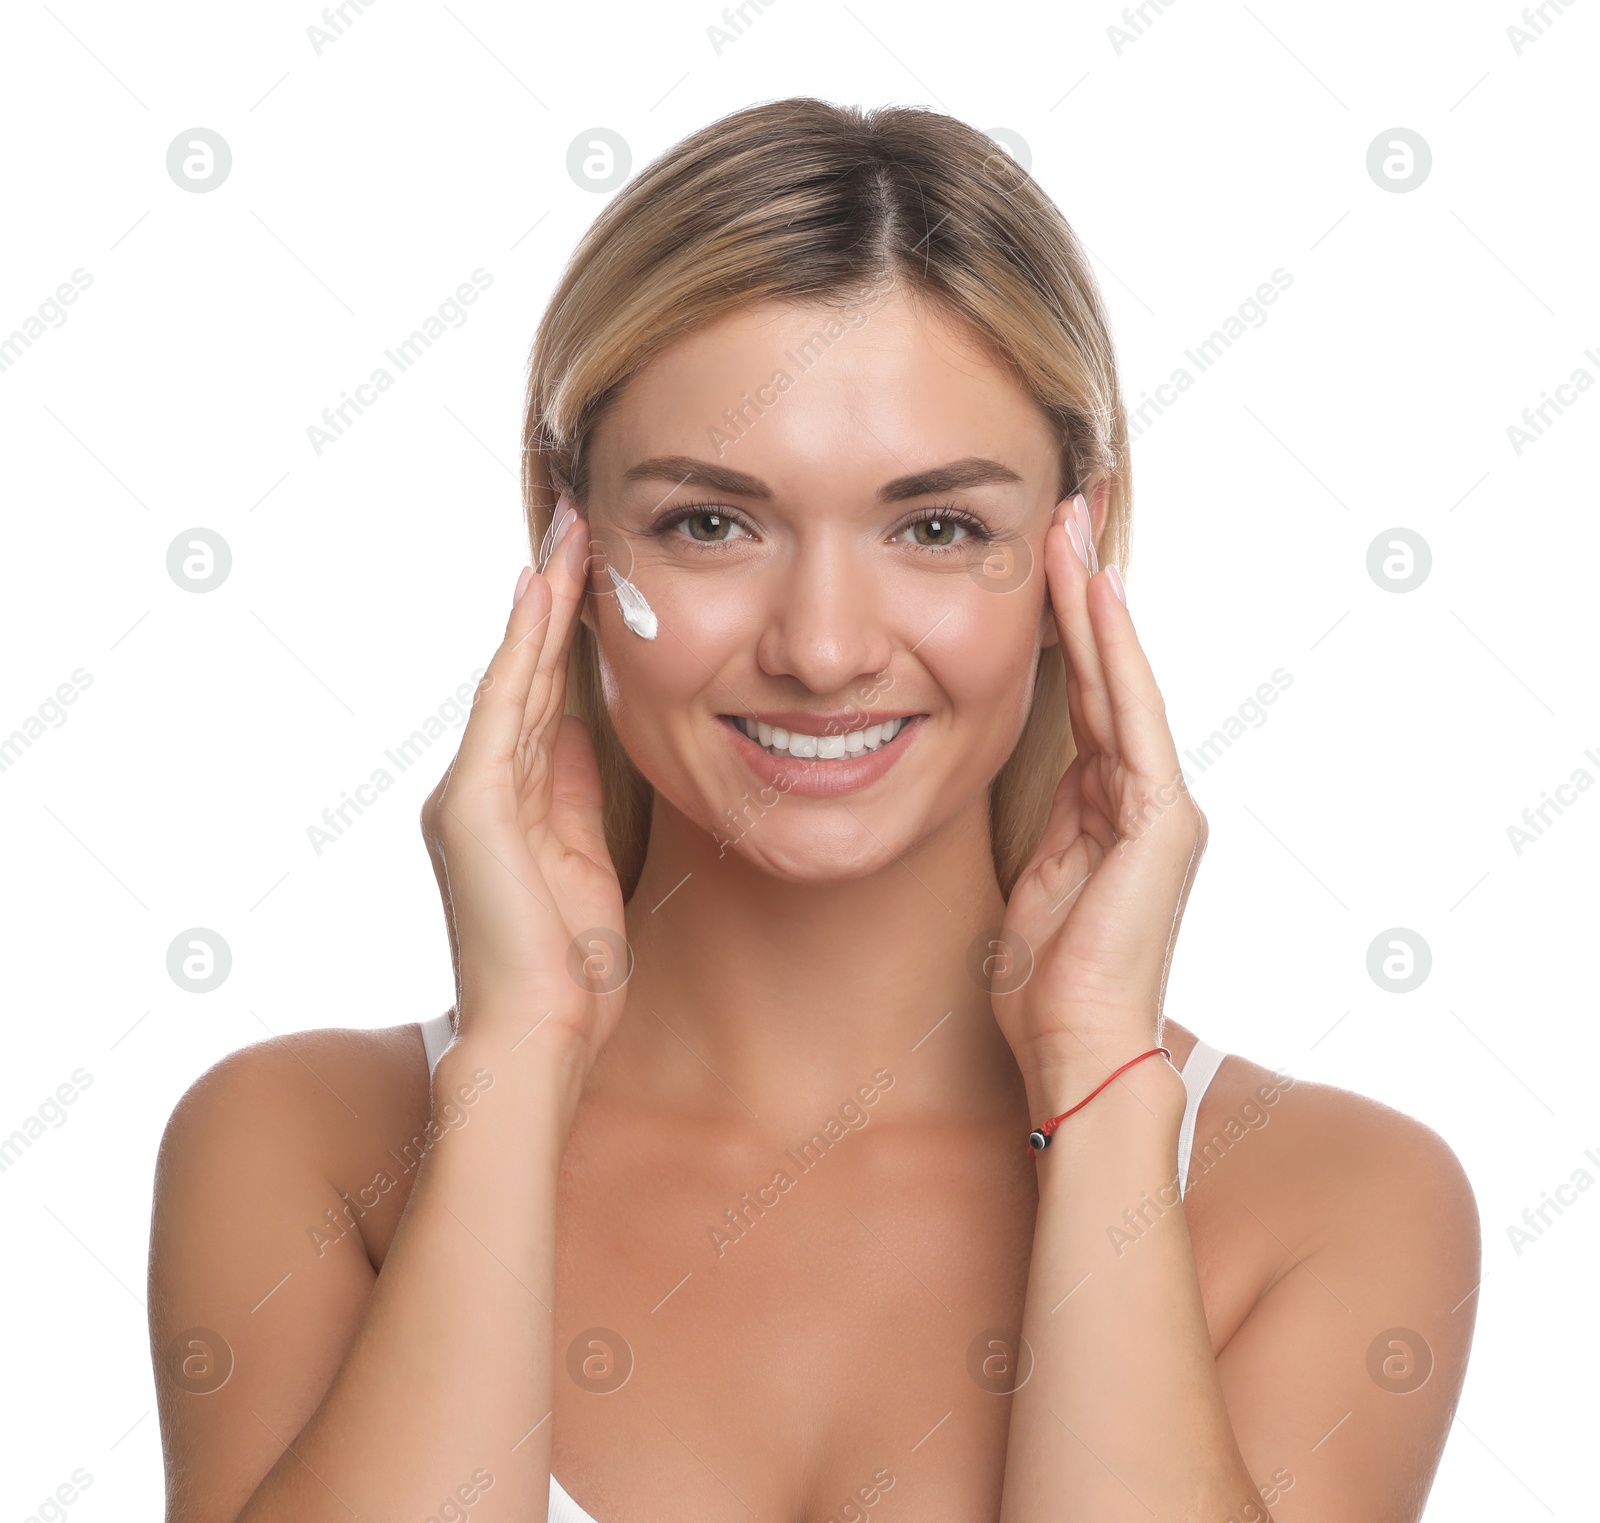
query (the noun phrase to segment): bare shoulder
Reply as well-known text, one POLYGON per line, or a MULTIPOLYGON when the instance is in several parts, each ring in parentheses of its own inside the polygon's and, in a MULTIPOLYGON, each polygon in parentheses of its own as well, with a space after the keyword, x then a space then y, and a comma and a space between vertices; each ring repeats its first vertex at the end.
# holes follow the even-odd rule
POLYGON ((1369 1213, 1383 1200, 1429 1204, 1428 1216, 1440 1219, 1469 1217, 1476 1224, 1476 1206, 1470 1183, 1454 1151, 1436 1131, 1417 1119, 1372 1098, 1339 1087, 1298 1079, 1232 1054, 1225 1060, 1201 1106, 1196 1129, 1197 1170, 1202 1146, 1215 1147, 1218 1130, 1230 1144, 1242 1129, 1272 1136, 1253 1162, 1260 1173, 1281 1174, 1327 1210, 1369 1213))
POLYGON ((407 1104, 427 1104, 427 1078, 418 1025, 414 1022, 380 1029, 322 1028, 257 1041, 230 1053, 199 1076, 181 1097, 168 1123, 168 1132, 181 1134, 226 1123, 231 1128, 269 1126, 289 1142, 318 1135, 337 1136, 349 1121, 361 1121, 363 1109, 375 1120, 407 1104))
MULTIPOLYGON (((1214 1329, 1226 1338, 1284 1277, 1306 1268, 1339 1286, 1346 1302, 1405 1294, 1447 1313, 1469 1295, 1480 1277, 1480 1222, 1472 1186, 1454 1151, 1438 1133, 1419 1120, 1369 1097, 1267 1068, 1230 1053, 1207 1089, 1197 1112, 1185 1206, 1208 1291, 1215 1304, 1214 1329)), ((1473 1306, 1468 1305, 1457 1320, 1470 1329, 1473 1306)))
POLYGON ((1198 1192, 1213 1173, 1236 1191, 1281 1208, 1286 1219, 1305 1228, 1387 1218, 1398 1213, 1477 1243, 1478 1216, 1472 1188, 1456 1154, 1436 1131, 1415 1118, 1365 1095, 1268 1069, 1239 1055, 1228 1055, 1203 1098, 1196 1118, 1190 1184, 1198 1192))
MULTIPOLYGON (((174 1107, 162 1141, 157 1174, 157 1201, 182 1184, 190 1194, 209 1199, 231 1181, 268 1192, 297 1178, 322 1180, 330 1200, 353 1195, 374 1173, 389 1150, 426 1125, 429 1108, 428 1075, 417 1023, 375 1029, 325 1028, 284 1035, 248 1045, 226 1056, 197 1078, 174 1107)), ((382 1226, 383 1212, 362 1231, 382 1226)))

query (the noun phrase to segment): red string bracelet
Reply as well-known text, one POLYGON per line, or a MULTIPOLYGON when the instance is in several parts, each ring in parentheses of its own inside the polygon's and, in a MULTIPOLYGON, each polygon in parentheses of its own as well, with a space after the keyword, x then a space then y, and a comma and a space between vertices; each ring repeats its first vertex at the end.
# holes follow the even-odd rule
POLYGON ((1127 1069, 1153 1056, 1162 1055, 1170 1061, 1172 1053, 1164 1047, 1158 1046, 1131 1059, 1113 1072, 1085 1098, 1066 1111, 1044 1122, 1029 1134, 1028 1145, 1031 1152, 1037 1154, 1050 1144, 1052 1135, 1060 1124, 1087 1105, 1127 1069))

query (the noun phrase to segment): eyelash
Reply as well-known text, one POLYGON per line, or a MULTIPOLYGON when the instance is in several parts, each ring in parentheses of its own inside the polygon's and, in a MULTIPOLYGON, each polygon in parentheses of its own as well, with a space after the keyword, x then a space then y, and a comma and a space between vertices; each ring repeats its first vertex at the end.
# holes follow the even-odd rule
MULTIPOLYGON (((966 529, 970 540, 986 544, 993 543, 1000 537, 974 515, 950 505, 936 505, 921 510, 893 532, 897 536, 924 522, 955 523, 966 529)), ((708 501, 681 504, 668 511, 650 531, 654 535, 666 537, 677 525, 706 513, 725 518, 751 533, 754 529, 743 516, 723 503, 708 501)), ((959 552, 968 540, 948 545, 912 545, 923 553, 941 556, 959 552)), ((701 548, 715 550, 736 541, 705 541, 679 536, 701 548)))

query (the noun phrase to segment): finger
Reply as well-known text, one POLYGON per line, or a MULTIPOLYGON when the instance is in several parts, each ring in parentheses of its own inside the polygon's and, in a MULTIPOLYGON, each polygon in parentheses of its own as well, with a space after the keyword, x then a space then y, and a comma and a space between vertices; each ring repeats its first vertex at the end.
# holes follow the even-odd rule
POLYGON ((1114 824, 1114 811, 1108 808, 1098 770, 1075 759, 1058 785, 1036 858, 1041 858, 1063 849, 1080 834, 1090 837, 1104 853, 1116 844, 1117 836, 1114 824))
POLYGON ((1113 577, 1120 581, 1120 573, 1109 567, 1095 581, 1104 585, 1090 587, 1090 597, 1105 688, 1115 727, 1114 747, 1125 764, 1139 777, 1167 781, 1179 771, 1175 744, 1166 718, 1165 703, 1126 606, 1113 585, 1113 577))
POLYGON ((422 833, 436 879, 446 922, 453 975, 459 995, 460 960, 459 946, 439 825, 439 819, 443 801, 456 761, 453 757, 434 789, 425 800, 421 813, 422 833))
POLYGON ((1076 759, 1064 773, 1056 789, 1049 816, 1036 849, 1018 880, 1019 887, 1026 881, 1030 888, 1035 884, 1042 864, 1062 854, 1085 834, 1084 822, 1085 809, 1082 791, 1082 783, 1086 767, 1081 759, 1076 759))
POLYGON ((573 510, 568 494, 562 491, 553 509, 534 562, 534 570, 539 573, 544 572, 555 541, 560 535, 566 524, 566 515, 573 510))
POLYGON ((1104 856, 1087 837, 1080 837, 1064 850, 1043 859, 1018 880, 1007 903, 1005 924, 1024 938, 1029 947, 1037 950, 1044 947, 1067 918, 1087 887, 1104 856))
POLYGON ((1055 508, 1047 525, 1043 556, 1046 572, 1049 615, 1057 630, 1056 648, 1063 665, 1063 680, 1076 756, 1092 748, 1092 738, 1082 705, 1082 687, 1070 656, 1067 629, 1064 619, 1072 579, 1081 574, 1072 562, 1082 563, 1082 556, 1069 538, 1074 553, 1062 569, 1058 557, 1057 534, 1069 519, 1072 499, 1068 497, 1055 508))
POLYGON ((524 591, 512 607, 502 641, 488 665, 473 704, 453 768, 458 779, 482 779, 511 762, 520 739, 533 678, 543 646, 552 593, 544 577, 528 576, 524 591))
POLYGON ((1115 730, 1110 703, 1106 695, 1094 629, 1086 602, 1090 572, 1073 547, 1064 523, 1058 520, 1046 532, 1044 556, 1062 653, 1066 662, 1069 708, 1080 751, 1092 745, 1114 755, 1115 730))
POLYGON ((571 521, 559 530, 543 574, 551 590, 552 603, 535 672, 525 723, 525 735, 544 734, 553 745, 555 725, 564 709, 566 672, 582 604, 587 593, 590 538, 588 521, 573 508, 571 521))
POLYGON ((562 715, 557 726, 553 744, 553 780, 549 819, 554 836, 569 850, 580 852, 599 865, 610 865, 611 859, 603 828, 603 794, 592 736, 583 721, 575 715, 562 715))
POLYGON ((1093 771, 1077 758, 1064 773, 1054 794, 1050 813, 1036 849, 1018 880, 1019 887, 1026 884, 1030 894, 1045 892, 1047 910, 1051 915, 1063 907, 1063 894, 1075 897, 1076 879, 1064 871, 1070 858, 1095 866, 1116 845, 1116 833, 1106 812, 1087 795, 1086 784, 1093 782, 1093 771))

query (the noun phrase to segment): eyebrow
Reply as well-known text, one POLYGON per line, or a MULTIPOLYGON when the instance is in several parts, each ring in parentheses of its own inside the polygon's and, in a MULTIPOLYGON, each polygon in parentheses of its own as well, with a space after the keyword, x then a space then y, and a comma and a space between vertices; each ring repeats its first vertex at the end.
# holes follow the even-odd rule
MULTIPOLYGON (((674 486, 693 485, 720 492, 766 501, 776 496, 771 487, 757 477, 690 456, 677 455, 651 458, 637 463, 624 472, 623 481, 662 480, 673 482, 674 486)), ((1021 474, 997 461, 980 457, 969 457, 894 479, 878 489, 877 500, 889 504, 932 494, 990 484, 1022 482, 1021 474)))

